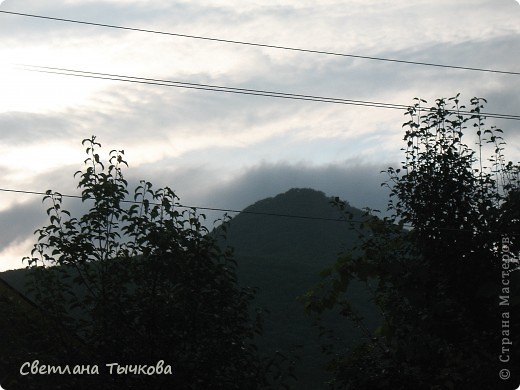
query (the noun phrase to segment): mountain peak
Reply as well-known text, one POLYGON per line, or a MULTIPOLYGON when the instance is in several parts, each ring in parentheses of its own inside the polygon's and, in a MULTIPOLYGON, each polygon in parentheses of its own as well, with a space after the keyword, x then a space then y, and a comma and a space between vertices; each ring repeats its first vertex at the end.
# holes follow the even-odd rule
MULTIPOLYGON (((255 303, 260 307, 266 308, 269 312, 266 318, 263 337, 259 346, 263 350, 276 350, 289 351, 291 345, 306 345, 303 359, 298 365, 301 382, 297 388, 308 389, 319 389, 326 388, 321 384, 327 379, 321 367, 325 363, 319 352, 320 339, 308 318, 304 315, 302 303, 296 299, 320 282, 320 272, 334 264, 338 254, 353 247, 358 241, 358 232, 352 229, 352 223, 344 220, 345 214, 332 204, 335 198, 326 196, 324 192, 308 188, 292 188, 286 192, 256 202, 231 220, 227 232, 227 244, 234 248, 238 275, 241 285, 259 288, 255 303)), ((359 330, 341 325, 334 329, 354 344, 359 336, 359 330)), ((360 307, 366 308, 368 300, 358 287, 354 292, 357 301, 361 302, 360 307)), ((354 215, 354 220, 362 220, 363 212, 347 205, 346 209, 354 215)))
MULTIPOLYGON (((337 208, 333 207, 331 203, 334 199, 331 197, 327 197, 324 192, 310 188, 292 188, 284 193, 258 201, 244 209, 245 214, 252 212, 273 213, 287 215, 294 215, 303 217, 322 218, 338 218, 342 215, 337 208)), ((351 212, 360 210, 351 209, 351 212)))
MULTIPOLYGON (((345 222, 345 213, 332 204, 334 198, 326 196, 324 192, 308 188, 293 188, 284 193, 258 201, 247 207, 238 215, 231 220, 227 234, 228 241, 235 249, 236 253, 245 254, 253 253, 270 256, 285 253, 289 250, 310 262, 315 260, 307 257, 311 254, 325 256, 331 262, 340 249, 342 244, 353 243, 354 237, 350 222, 345 222)), ((356 220, 362 219, 363 212, 347 205, 347 210, 353 214, 356 220)))

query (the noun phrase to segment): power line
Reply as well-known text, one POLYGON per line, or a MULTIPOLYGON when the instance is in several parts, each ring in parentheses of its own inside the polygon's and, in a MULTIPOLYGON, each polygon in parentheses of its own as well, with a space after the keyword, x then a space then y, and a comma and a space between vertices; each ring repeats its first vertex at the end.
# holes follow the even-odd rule
POLYGON ((79 77, 128 82, 142 84, 172 87, 203 90, 218 92, 282 98, 298 100, 304 100, 317 102, 334 103, 384 108, 389 108, 405 110, 407 106, 398 104, 384 103, 338 98, 280 92, 240 88, 204 84, 158 79, 95 72, 58 68, 28 65, 21 64, 20 69, 28 71, 53 74, 79 77))
MULTIPOLYGON (((27 71, 77 77, 117 81, 159 86, 193 89, 236 94, 260 96, 278 98, 306 101, 362 106, 377 108, 408 110, 409 106, 401 104, 397 104, 381 102, 367 101, 319 96, 252 89, 230 87, 168 80, 106 73, 51 67, 40 66, 21 64, 20 69, 27 71)), ((492 113, 483 113, 480 115, 490 118, 509 120, 520 120, 520 115, 492 113)), ((455 113, 466 116, 471 116, 476 114, 472 112, 461 110, 460 111, 446 110, 448 112, 455 113)))
MULTIPOLYGON (((192 206, 177 204, 174 207, 196 210, 217 211, 219 212, 265 216, 289 218, 307 220, 312 220, 338 222, 364 223, 367 220, 360 220, 341 218, 333 218, 309 216, 301 215, 263 212, 246 210, 242 210, 219 208, 210 207, 192 206)), ((51 193, 34 191, 10 189, 0 188, 0 192, 5 192, 35 195, 57 195, 63 198, 79 199, 83 200, 83 196, 63 194, 56 192, 51 193)), ((474 232, 470 229, 447 228, 438 227, 437 230, 454 231, 461 231, 474 232)), ((138 204, 141 202, 129 200, 122 200, 121 203, 138 204)), ((504 233, 491 231, 486 233, 498 234, 502 234, 504 233)), ((507 232, 507 234, 514 236, 518 236, 519 234, 507 232)), ((150 205, 162 205, 159 203, 149 202, 150 205)), ((409 228, 413 228, 413 225, 403 225, 409 228)), ((95 200, 92 198, 86 198, 89 200, 95 200)), ((371 215, 371 217, 379 218, 379 217, 371 215)))
MULTIPOLYGON (((284 214, 278 213, 259 212, 244 210, 240 211, 240 210, 220 208, 208 207, 193 206, 178 204, 174 206, 181 208, 198 210, 215 211, 229 213, 260 215, 266 216, 279 217, 293 218, 311 220, 331 221, 338 222, 345 222, 345 219, 337 218, 318 217, 301 215, 284 214)), ((7 192, 34 195, 50 195, 45 192, 31 191, 11 189, 0 188, 0 192, 7 192)), ((62 194, 58 192, 53 193, 64 198, 83 199, 82 196, 62 194)), ((126 200, 122 200, 121 203, 140 204, 138 201, 126 200)), ((349 221, 362 223, 364 221, 349 220, 349 221)), ((160 205, 162 204, 150 202, 151 205, 160 205)), ((91 197, 87 199, 93 200, 91 197)))
POLYGON ((360 59, 395 63, 451 69, 492 73, 519 76, 520 72, 484 68, 470 67, 416 61, 412 61, 388 58, 350 54, 328 51, 299 48, 293 47, 259 43, 202 36, 192 35, 131 27, 107 24, 83 21, 74 19, 70 19, 7 11, 0 11, 0 13, 63 22, 72 23, 125 30, 130 31, 164 35, 193 39, 203 40, 230 44, 243 45, 273 49, 293 51, 298 52, 360 59))

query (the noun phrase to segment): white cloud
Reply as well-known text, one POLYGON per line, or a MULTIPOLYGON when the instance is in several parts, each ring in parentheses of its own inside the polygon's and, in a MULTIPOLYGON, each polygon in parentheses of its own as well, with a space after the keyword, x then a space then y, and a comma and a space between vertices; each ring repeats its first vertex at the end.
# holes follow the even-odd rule
MULTIPOLYGON (((71 175, 84 158, 81 140, 95 133, 106 149, 125 149, 133 177, 156 179, 162 185, 173 183, 178 192, 196 203, 221 206, 236 208, 290 186, 321 186, 324 191, 341 190, 334 186, 345 160, 353 157, 374 168, 386 161, 400 161, 403 115, 401 111, 307 102, 86 79, 3 69, 0 73, 0 120, 1 186, 36 190, 55 189, 75 191, 71 175)), ((28 0, 23 2, 6 0, 1 9, 187 34, 398 59, 517 71, 520 60, 520 14, 515 3, 507 0, 371 1, 310 1, 240 2, 228 0, 162 1, 28 0)), ((489 112, 518 114, 520 80, 514 76, 381 62, 238 45, 64 23, 0 14, 1 58, 5 61, 217 85, 410 105, 414 96, 432 100, 461 92, 465 102, 474 96, 489 97, 489 112)), ((487 121, 503 128, 510 142, 508 158, 520 159, 520 136, 515 130, 517 121, 487 121)), ((3 212, 16 209, 16 198, 2 193, 3 212)), ((360 196, 343 190, 345 197, 360 196)))

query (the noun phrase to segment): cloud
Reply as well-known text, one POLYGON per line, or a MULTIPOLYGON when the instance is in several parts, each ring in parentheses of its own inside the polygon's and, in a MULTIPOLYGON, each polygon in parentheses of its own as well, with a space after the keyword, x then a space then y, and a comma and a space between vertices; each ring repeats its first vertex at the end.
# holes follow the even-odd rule
POLYGON ((18 243, 26 237, 32 234, 37 227, 45 220, 46 216, 40 201, 36 200, 14 206, 9 209, 0 212, 0 219, 2 226, 2 234, 0 238, 0 248, 4 248, 10 245, 18 243))
MULTIPOLYGON (((228 177, 210 167, 194 166, 172 171, 152 172, 148 170, 143 172, 128 170, 127 178, 132 190, 140 178, 153 182, 155 188, 166 186, 172 187, 180 197, 183 205, 192 206, 241 210, 256 201, 282 193, 292 188, 312 188, 323 191, 329 196, 338 196, 359 208, 365 207, 386 210, 386 190, 379 185, 386 179, 380 172, 386 165, 363 164, 355 161, 346 161, 341 164, 314 166, 309 165, 284 163, 272 164, 267 163, 256 165, 241 171, 234 177, 228 177), (146 178, 137 175, 147 172, 146 178)), ((0 212, 0 229, 5 232, 0 239, 0 254, 10 253, 9 259, 4 259, 5 265, 0 264, 0 270, 20 265, 18 259, 30 253, 31 246, 37 241, 32 232, 49 222, 44 210, 51 205, 41 203, 41 195, 19 195, 18 199, 24 199, 24 203, 15 203, 10 208, 0 212)), ((63 173, 67 170, 63 169, 52 174, 55 181, 53 189, 66 194, 75 194, 79 192, 73 189, 76 180, 63 173)), ((64 199, 63 208, 71 211, 73 216, 78 216, 85 212, 88 206, 77 199, 64 199)), ((223 212, 200 211, 208 215, 207 224, 211 229, 214 220, 223 216, 223 212)), ((40 178, 42 182, 49 183, 50 176, 40 178)))
MULTIPOLYGON (((401 161, 403 111, 132 84, 25 72, 1 73, 0 132, 3 187, 43 191, 50 187, 65 192, 77 192, 72 176, 85 158, 81 140, 95 134, 103 145, 103 154, 114 148, 125 150, 130 167, 127 174, 133 183, 144 177, 159 186, 170 185, 179 192, 182 201, 193 205, 239 209, 267 196, 273 196, 292 187, 312 187, 343 198, 358 207, 386 208, 379 184, 385 178, 377 173, 392 161, 401 161)), ((167 2, 136 0, 114 1, 85 0, 7 1, 2 5, 2 9, 212 37, 398 59, 515 71, 520 60, 519 24, 513 13, 519 10, 514 2, 482 0, 441 0, 426 4, 401 0, 372 2, 356 0, 347 3, 279 0, 270 3, 196 0, 167 2)), ((1 15, 2 57, 45 65, 217 85, 410 105, 414 97, 426 98, 432 105, 436 98, 454 96, 458 91, 466 104, 473 95, 488 98, 487 112, 519 114, 518 77, 253 47, 1 15)), ((504 129, 507 157, 517 161, 520 154, 520 133, 515 131, 517 122, 490 119, 486 122, 504 129)), ((19 211, 23 200, 34 211, 28 199, 5 194, 2 212, 19 211)), ((10 235, 2 245, 22 246, 24 234, 16 228, 20 238, 10 235)), ((26 215, 30 227, 38 222, 26 215)), ((14 214, 4 214, 11 221, 14 214)))
MULTIPOLYGON (((293 188, 311 188, 325 192, 328 196, 338 196, 348 201, 355 207, 368 207, 376 209, 386 210, 386 192, 379 184, 387 178, 379 172, 388 165, 363 164, 350 161, 342 164, 335 164, 316 166, 283 163, 273 164, 267 163, 256 165, 242 172, 235 177, 198 188, 194 186, 182 185, 184 181, 182 175, 172 175, 171 180, 178 183, 178 188, 183 190, 179 193, 182 199, 186 199, 195 204, 240 210, 261 199, 274 196, 293 188)), ((204 172, 200 170, 197 178, 189 177, 194 182, 203 183, 204 172)))
POLYGON ((46 219, 45 211, 39 200, 35 200, 15 205, 6 210, 0 211, 0 227, 2 234, 0 237, 0 271, 17 268, 24 266, 21 261, 24 256, 30 256, 32 245, 35 241, 30 240, 31 237, 36 237, 32 234, 36 229, 42 226, 46 219))
POLYGON ((77 128, 77 123, 74 123, 74 119, 62 114, 55 115, 49 114, 18 112, 5 112, 0 114, 0 128, 6 129, 0 133, 0 141, 15 147, 36 143, 40 143, 46 139, 65 138, 70 138, 77 128))

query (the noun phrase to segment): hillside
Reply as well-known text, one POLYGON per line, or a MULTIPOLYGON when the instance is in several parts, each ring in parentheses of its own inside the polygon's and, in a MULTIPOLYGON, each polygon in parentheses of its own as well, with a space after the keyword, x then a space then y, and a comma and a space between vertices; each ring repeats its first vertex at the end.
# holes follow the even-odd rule
MULTIPOLYGON (((320 281, 319 272, 335 263, 338 254, 355 243, 358 238, 357 233, 351 229, 349 223, 335 220, 346 216, 330 204, 331 199, 321 192, 309 189, 292 189, 287 192, 255 203, 231 221, 228 233, 228 244, 235 248, 240 284, 259 288, 255 304, 269 312, 265 314, 264 335, 258 344, 267 351, 278 351, 286 352, 291 349, 291 345, 304 345, 299 351, 301 360, 297 368, 298 383, 293 386, 299 389, 314 389, 327 388, 321 383, 328 378, 323 367, 325 361, 320 346, 324 340, 320 340, 317 329, 312 326, 312 322, 303 312, 303 304, 296 299, 320 281), (283 217, 275 215, 296 215, 310 218, 283 217), (251 213, 266 213, 274 215, 257 215, 251 213)), ((338 316, 330 316, 323 321, 336 331, 338 336, 347 341, 345 347, 354 345, 362 334, 345 321, 337 323, 338 316)), ((377 317, 368 303, 368 295, 361 285, 354 285, 350 294, 358 303, 358 308, 368 316, 370 324, 375 324, 377 317)), ((353 220, 362 220, 362 210, 351 207, 347 210, 353 214, 353 220)))
MULTIPOLYGON (((292 382, 292 388, 317 390, 328 388, 323 383, 329 378, 324 368, 326 360, 321 351, 321 346, 326 340, 320 339, 318 329, 313 326, 313 321, 304 314, 302 302, 297 299, 320 281, 319 273, 334 263, 338 254, 353 245, 358 238, 358 233, 352 230, 349 223, 337 220, 346 216, 330 204, 331 200, 324 193, 310 189, 292 189, 287 192, 255 203, 231 220, 227 233, 227 244, 234 248, 240 285, 259 288, 254 304, 264 310, 264 334, 256 341, 262 351, 271 355, 277 350, 286 355, 295 346, 303 346, 295 351, 299 359, 296 368, 297 382, 292 382), (304 218, 289 217, 299 216, 304 218)), ((323 317, 323 323, 345 342, 341 347, 348 348, 356 344, 362 335, 357 329, 337 315, 323 317)), ((375 324, 378 319, 368 301, 368 296, 362 285, 353 285, 350 294, 357 306, 369 318, 369 324, 375 324)), ((1 273, 0 277, 20 291, 25 292, 24 282, 26 269, 1 273)), ((363 220, 363 212, 349 206, 347 210, 353 214, 353 220, 363 220)))

